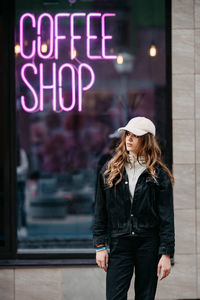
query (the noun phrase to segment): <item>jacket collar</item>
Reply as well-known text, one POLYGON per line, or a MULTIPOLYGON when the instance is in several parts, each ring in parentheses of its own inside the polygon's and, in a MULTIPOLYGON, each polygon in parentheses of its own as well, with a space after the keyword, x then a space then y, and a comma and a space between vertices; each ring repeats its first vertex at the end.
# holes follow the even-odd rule
MULTIPOLYGON (((124 167, 122 175, 122 179, 127 180, 128 179, 128 175, 126 171, 126 168, 124 167)), ((141 175, 146 176, 148 173, 146 168, 140 175, 141 177, 141 175)))
MULTIPOLYGON (((146 180, 149 182, 155 182, 155 181, 152 176, 148 173, 147 169, 146 169, 139 175, 142 176, 146 176, 147 178, 146 180)), ((126 171, 125 166, 122 174, 122 180, 126 180, 128 179, 128 175, 126 171)), ((156 174, 159 175, 159 170, 158 172, 159 166, 160 165, 156 165, 156 174)))
MULTIPOLYGON (((146 169, 139 175, 141 176, 145 176, 147 181, 150 182, 155 182, 153 178, 147 171, 147 169, 146 169)), ((125 166, 124 167, 122 174, 122 180, 123 180, 127 181, 128 179, 128 175, 126 171, 125 166)), ((114 182, 116 182, 119 178, 119 173, 114 179, 113 183, 114 182)), ((156 165, 156 173, 158 176, 158 173, 159 165, 156 165)))

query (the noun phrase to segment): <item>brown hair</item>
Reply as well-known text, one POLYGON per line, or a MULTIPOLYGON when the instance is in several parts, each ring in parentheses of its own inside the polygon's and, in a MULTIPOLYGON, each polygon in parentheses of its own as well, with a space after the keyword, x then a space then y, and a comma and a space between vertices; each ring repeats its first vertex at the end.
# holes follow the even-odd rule
MULTIPOLYGON (((162 160, 162 155, 160 147, 155 137, 150 133, 138 137, 137 149, 135 149, 135 153, 137 153, 137 160, 139 161, 139 156, 144 156, 147 171, 156 181, 155 170, 155 166, 157 163, 160 164, 163 169, 166 170, 171 180, 172 184, 174 184, 174 178, 171 172, 162 160)), ((115 154, 112 159, 108 161, 106 169, 104 173, 104 179, 108 174, 106 181, 107 185, 110 187, 114 186, 113 181, 117 175, 120 175, 119 179, 115 182, 115 186, 121 181, 122 177, 122 173, 124 168, 125 162, 130 161, 128 153, 126 149, 126 132, 122 135, 120 144, 115 148, 115 154)))

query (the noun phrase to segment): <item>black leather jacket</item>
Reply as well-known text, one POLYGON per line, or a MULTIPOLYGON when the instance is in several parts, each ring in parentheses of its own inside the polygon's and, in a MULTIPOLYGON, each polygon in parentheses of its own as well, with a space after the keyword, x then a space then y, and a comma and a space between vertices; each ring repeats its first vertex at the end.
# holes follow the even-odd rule
MULTIPOLYGON (((156 167, 157 183, 153 178, 145 169, 138 178, 135 188, 133 200, 131 205, 128 177, 125 167, 122 176, 122 180, 114 187, 110 188, 106 186, 103 176, 106 167, 106 163, 102 168, 98 175, 97 182, 97 186, 95 200, 95 210, 93 228, 93 240, 94 248, 96 244, 110 244, 110 237, 117 237, 129 235, 142 237, 155 235, 159 236, 159 254, 169 254, 172 258, 174 255, 175 240, 174 223, 173 194, 172 184, 169 175, 158 163, 156 167)), ((116 182, 120 177, 116 177, 113 182, 116 182)))

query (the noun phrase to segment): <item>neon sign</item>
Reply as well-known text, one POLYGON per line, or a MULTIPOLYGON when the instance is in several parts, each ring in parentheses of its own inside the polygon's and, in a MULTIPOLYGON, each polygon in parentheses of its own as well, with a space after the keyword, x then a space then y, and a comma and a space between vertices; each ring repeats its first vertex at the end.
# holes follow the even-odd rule
POLYGON ((85 19, 85 39, 86 57, 90 60, 107 60, 116 59, 117 56, 108 54, 106 50, 106 45, 107 41, 112 39, 112 36, 106 33, 106 20, 116 15, 113 13, 104 13, 104 14, 93 12, 87 14, 85 13, 63 13, 57 13, 54 17, 48 13, 43 13, 36 18, 34 14, 30 13, 26 13, 21 16, 19 24, 19 33, 20 55, 26 62, 21 68, 21 79, 30 92, 33 100, 32 106, 28 105, 28 98, 21 94, 21 107, 27 112, 31 113, 44 110, 44 90, 52 90, 52 107, 53 111, 70 111, 75 108, 76 104, 79 112, 81 112, 83 105, 82 101, 83 97, 83 92, 88 90, 94 85, 95 79, 95 73, 92 67, 88 64, 80 61, 76 59, 76 49, 75 45, 84 37, 76 33, 75 19, 85 19), (60 64, 57 63, 59 58, 61 42, 67 39, 67 36, 60 33, 60 22, 67 19, 69 19, 70 29, 70 36, 69 40, 70 44, 70 61, 65 61, 60 64), (69 106, 65 106, 63 95, 63 74, 64 70, 70 74, 71 82, 71 103, 69 106), (49 34, 48 41, 48 48, 46 52, 42 51, 42 46, 44 42, 42 39, 42 26, 44 26, 45 20, 48 20, 48 30, 49 34), (33 37, 31 41, 31 46, 28 52, 25 46, 25 27, 27 23, 30 24, 33 31, 33 37), (92 33, 91 22, 98 19, 101 25, 101 38, 92 33), (51 66, 51 83, 45 84, 44 72, 46 63, 50 63, 52 61, 51 66), (100 39, 100 43, 101 47, 100 51, 101 55, 95 55, 92 51, 92 46, 95 40, 100 39), (39 96, 30 79, 38 75, 39 96), (86 71, 90 77, 90 82, 84 85, 83 80, 83 71, 86 71), (71 61, 78 61, 79 65, 77 68, 71 61), (35 61, 36 56, 40 61, 36 66, 35 61), (30 75, 28 80, 27 71, 30 75))

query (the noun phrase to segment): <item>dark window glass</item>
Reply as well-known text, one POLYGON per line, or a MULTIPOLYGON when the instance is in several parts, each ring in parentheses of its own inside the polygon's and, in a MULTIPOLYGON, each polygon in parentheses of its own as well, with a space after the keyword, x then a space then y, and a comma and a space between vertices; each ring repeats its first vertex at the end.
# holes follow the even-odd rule
POLYGON ((17 240, 19 252, 24 251, 49 249, 56 252, 61 250, 77 252, 92 249, 92 231, 96 177, 98 170, 113 154, 113 150, 119 140, 116 129, 126 124, 129 119, 135 116, 143 115, 153 120, 157 127, 157 135, 165 155, 164 159, 169 166, 171 162, 171 135, 169 134, 170 106, 167 90, 166 73, 166 54, 165 0, 105 1, 65 1, 65 5, 60 1, 33 1, 27 2, 16 0, 15 41, 16 114, 17 198, 17 240), (98 14, 112 13, 117 15, 105 17, 105 41, 102 40, 103 20, 98 14), (74 15, 74 28, 70 16, 74 13, 81 13, 86 15, 74 15), (87 24, 88 13, 96 13, 87 24), (71 14, 57 17, 59 13, 71 14), (105 42, 105 54, 103 47, 105 42), (115 60, 110 58, 116 56, 115 60))

